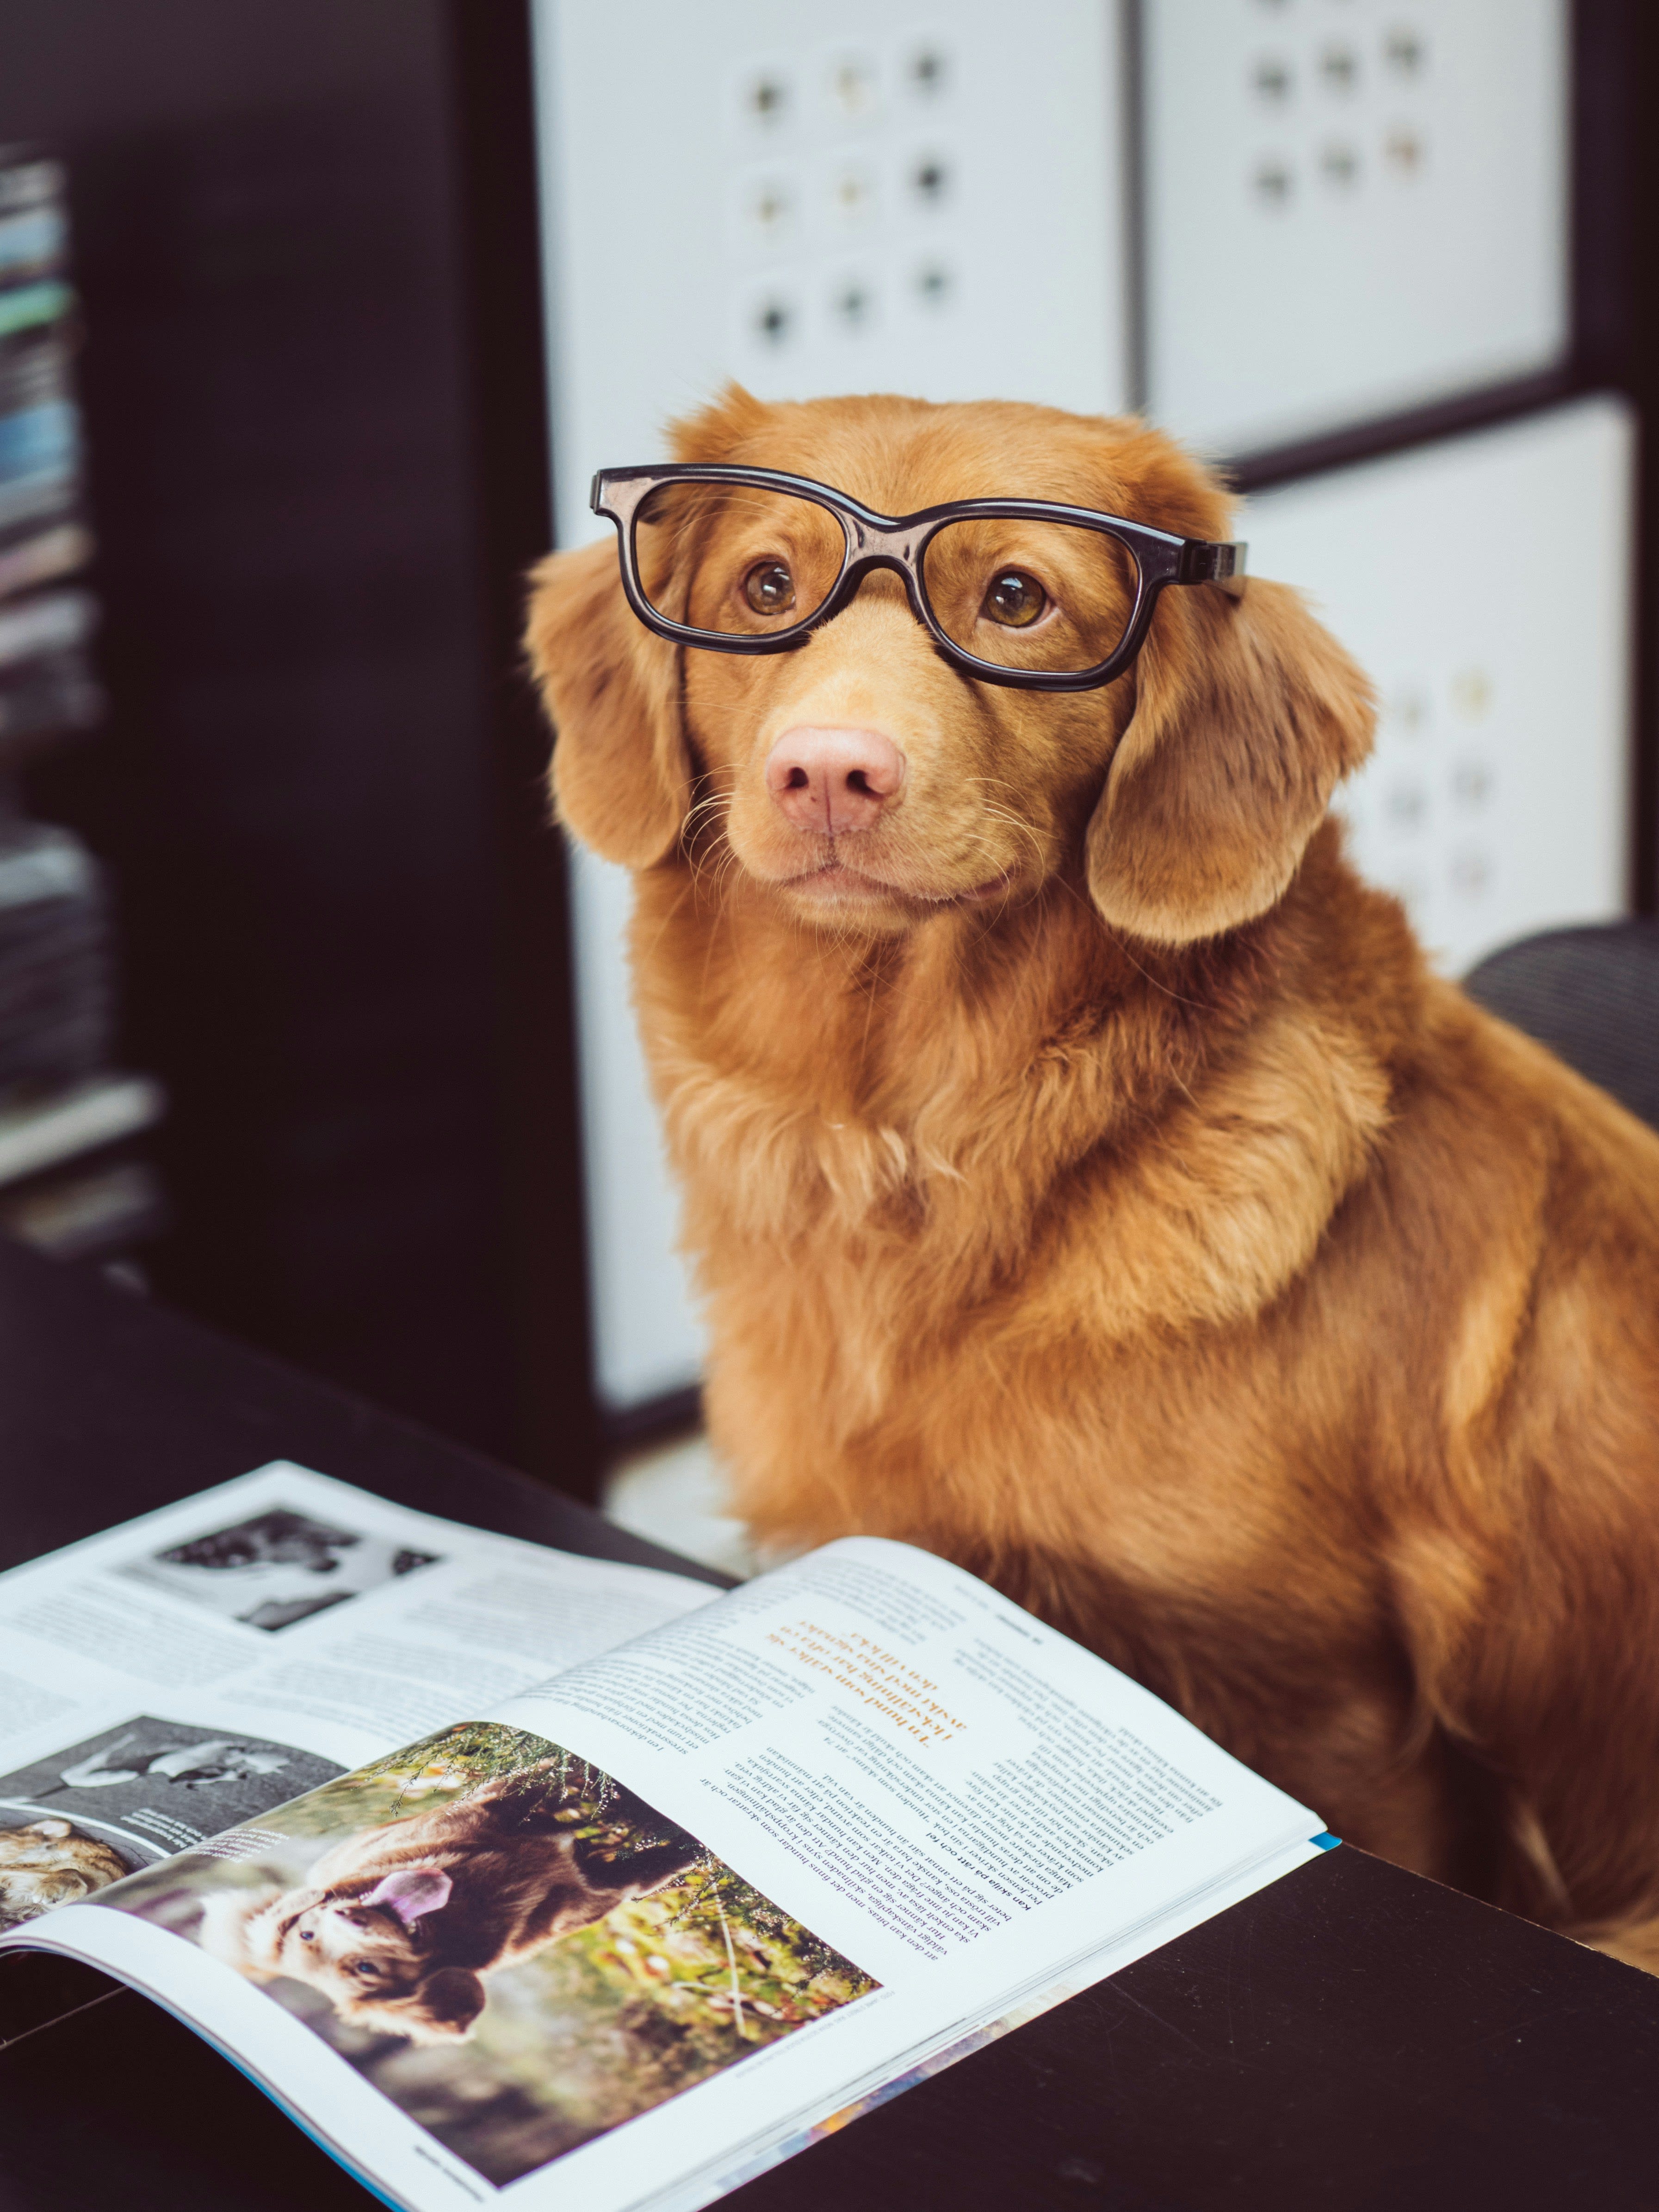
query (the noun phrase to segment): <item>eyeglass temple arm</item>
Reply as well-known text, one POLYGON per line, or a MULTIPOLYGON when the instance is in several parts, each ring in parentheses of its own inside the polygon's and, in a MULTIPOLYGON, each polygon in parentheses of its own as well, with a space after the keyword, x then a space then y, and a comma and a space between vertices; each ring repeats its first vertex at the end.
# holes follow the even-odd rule
POLYGON ((1242 592, 1247 568, 1248 543, 1187 540, 1182 544, 1176 580, 1182 584, 1207 582, 1218 585, 1235 595, 1242 592))

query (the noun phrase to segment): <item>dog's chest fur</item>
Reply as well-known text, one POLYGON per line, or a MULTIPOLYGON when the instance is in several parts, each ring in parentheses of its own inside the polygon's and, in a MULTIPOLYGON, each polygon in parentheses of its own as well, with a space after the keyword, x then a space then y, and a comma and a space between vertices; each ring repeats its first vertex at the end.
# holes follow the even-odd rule
MULTIPOLYGON (((1371 1561, 1349 1496, 1336 1509, 1355 1540, 1316 1577, 1286 1579, 1285 1561, 1315 1541, 1329 1556, 1333 1503, 1345 1489, 1319 1462, 1345 1417, 1310 1379, 1305 1435, 1266 1434, 1254 1408, 1284 1395, 1259 1387, 1264 1364, 1320 1364, 1306 1279, 1388 1116, 1388 1076, 1374 1038, 1340 1008, 1287 988, 1283 968, 1303 958, 1293 912, 1188 997, 1121 952, 1063 884, 993 935, 967 919, 931 929, 889 951, 835 944, 736 896, 712 906, 693 876, 676 867, 641 878, 634 940, 642 1025, 686 1201, 686 1233, 713 1325, 710 1424, 736 1474, 740 1504, 763 1540, 797 1547, 857 1528, 917 1540, 963 1561, 1149 1680, 1204 1709, 1248 1645, 1254 1711, 1264 1667, 1298 1677, 1310 1650, 1351 1705, 1361 1676, 1392 1706, 1371 1561)), ((1315 871, 1341 872, 1333 848, 1315 871)))

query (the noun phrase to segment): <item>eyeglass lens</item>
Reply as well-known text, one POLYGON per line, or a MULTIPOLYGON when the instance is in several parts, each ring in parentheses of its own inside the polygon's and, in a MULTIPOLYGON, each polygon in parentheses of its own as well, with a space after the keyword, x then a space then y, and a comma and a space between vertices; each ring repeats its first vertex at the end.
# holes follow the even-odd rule
POLYGON ((839 518, 815 501, 751 486, 682 479, 653 489, 637 512, 635 526, 635 556, 641 589, 652 609, 675 621, 718 635, 757 635, 788 629, 811 618, 827 599, 843 568, 847 538, 839 518))
MULTIPOLYGON (((927 543, 921 564, 924 595, 943 633, 963 652, 996 666, 1066 673, 1083 672, 1108 660, 1127 635, 1139 582, 1133 556, 1121 542, 1099 528, 1015 518, 947 521, 927 543)), ((843 526, 834 512, 808 497, 745 485, 685 477, 657 488, 641 502, 634 523, 636 567, 644 596, 655 611, 678 623, 720 635, 761 635, 806 623, 824 605, 842 573, 847 548, 843 526)))
POLYGON ((951 642, 980 660, 1013 669, 1079 673, 1103 664, 1116 651, 1127 632, 1137 588, 1136 564, 1127 546, 1100 529, 1025 519, 996 518, 949 521, 928 541, 922 563, 925 597, 951 642))

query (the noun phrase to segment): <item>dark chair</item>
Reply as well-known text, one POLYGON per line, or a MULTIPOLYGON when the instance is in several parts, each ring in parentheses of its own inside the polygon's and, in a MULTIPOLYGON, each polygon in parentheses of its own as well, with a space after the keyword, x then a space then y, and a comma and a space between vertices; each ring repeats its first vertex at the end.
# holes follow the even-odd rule
POLYGON ((1480 1004, 1555 1051, 1563 1060, 1654 1127, 1659 1127, 1659 921, 1646 919, 1546 933, 1505 947, 1480 963, 1464 980, 1465 988, 1480 1004))

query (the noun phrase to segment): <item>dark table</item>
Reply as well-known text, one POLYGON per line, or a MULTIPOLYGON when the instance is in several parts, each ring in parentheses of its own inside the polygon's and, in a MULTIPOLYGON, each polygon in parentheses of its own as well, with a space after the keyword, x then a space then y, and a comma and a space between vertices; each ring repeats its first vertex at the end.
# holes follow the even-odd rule
MULTIPOLYGON (((878 2208, 1096 2208, 1097 2212, 1216 2212, 1328 2205, 1349 2212, 1659 2208, 1659 1983, 1345 1846, 906 2094, 727 2199, 735 2212, 878 2212, 878 2208)), ((553 1493, 76 1273, 0 1244, 0 1564, 9 1565, 282 1456, 421 1508, 575 1551, 686 1568, 553 1493)), ((73 1964, 22 1955, 0 1960, 0 2212, 366 2212, 372 2201, 227 2063, 148 2002, 73 1964)))

